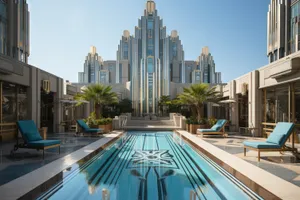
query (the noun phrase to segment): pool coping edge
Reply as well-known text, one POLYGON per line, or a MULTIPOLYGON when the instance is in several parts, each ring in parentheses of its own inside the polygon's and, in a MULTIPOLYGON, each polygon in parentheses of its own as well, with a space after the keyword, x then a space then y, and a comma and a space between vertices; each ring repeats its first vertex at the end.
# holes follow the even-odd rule
POLYGON ((182 136, 184 140, 188 142, 188 144, 202 152, 219 165, 260 196, 266 199, 298 199, 300 195, 300 187, 299 187, 256 166, 252 164, 213 145, 205 141, 200 138, 185 131, 180 130, 176 130, 175 133, 182 136))
POLYGON ((63 157, 53 161, 35 170, 24 175, 5 184, 0 186, 0 190, 1 198, 6 200, 25 199, 30 199, 38 197, 37 195, 51 188, 57 182, 61 180, 60 176, 63 172, 65 170, 76 163, 80 161, 94 156, 103 149, 108 146, 114 142, 123 135, 124 131, 113 131, 113 132, 103 135, 103 137, 96 141, 82 148, 63 157))

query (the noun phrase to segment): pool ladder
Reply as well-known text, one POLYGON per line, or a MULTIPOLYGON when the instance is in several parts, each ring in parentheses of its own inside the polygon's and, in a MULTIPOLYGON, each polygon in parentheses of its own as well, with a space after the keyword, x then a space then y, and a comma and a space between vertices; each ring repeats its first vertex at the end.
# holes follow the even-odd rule
POLYGON ((110 200, 110 194, 109 190, 104 188, 102 191, 102 200, 110 200))
POLYGON ((190 193, 190 200, 196 200, 196 192, 193 190, 191 190, 190 193))

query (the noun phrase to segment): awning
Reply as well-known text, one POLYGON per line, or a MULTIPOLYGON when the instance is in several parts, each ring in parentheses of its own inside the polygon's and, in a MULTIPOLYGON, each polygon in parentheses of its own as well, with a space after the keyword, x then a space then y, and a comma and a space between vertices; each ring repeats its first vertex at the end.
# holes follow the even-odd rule
POLYGON ((233 103, 237 102, 233 99, 226 99, 228 100, 223 100, 218 103, 225 103, 223 104, 229 103, 233 103))
POLYGON ((74 104, 81 103, 79 102, 84 103, 90 103, 88 101, 82 100, 76 101, 78 100, 60 100, 60 102, 65 103, 74 104))

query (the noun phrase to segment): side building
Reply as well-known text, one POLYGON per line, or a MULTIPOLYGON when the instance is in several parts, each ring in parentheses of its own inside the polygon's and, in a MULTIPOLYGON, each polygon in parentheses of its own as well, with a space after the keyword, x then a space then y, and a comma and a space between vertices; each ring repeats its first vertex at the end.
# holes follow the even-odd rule
POLYGON ((29 36, 29 14, 27 0, 20 0, 16 1, 0 1, 1 18, 0 23, 0 87, 2 103, 0 105, 0 141, 5 141, 15 139, 16 135, 16 121, 21 120, 34 120, 38 128, 43 127, 48 127, 48 133, 58 132, 61 131, 60 127, 62 112, 62 105, 60 102, 63 96, 63 79, 33 66, 27 64, 30 53, 29 36))
POLYGON ((96 47, 92 46, 91 45, 90 51, 86 57, 85 59, 84 66, 84 71, 78 73, 78 83, 93 84, 101 83, 102 84, 116 83, 116 61, 103 61, 102 57, 98 55, 97 50, 96 52, 96 47))

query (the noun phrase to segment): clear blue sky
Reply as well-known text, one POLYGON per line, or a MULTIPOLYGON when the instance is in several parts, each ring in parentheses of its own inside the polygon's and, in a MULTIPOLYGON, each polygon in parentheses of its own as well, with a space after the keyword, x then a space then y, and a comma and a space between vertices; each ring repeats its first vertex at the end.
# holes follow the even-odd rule
MULTIPOLYGON (((146 0, 32 0, 28 0, 30 12, 31 52, 29 63, 65 79, 70 81, 77 82, 79 71, 83 71, 83 63, 91 45, 96 46, 99 54, 106 60, 116 60, 116 52, 123 30, 128 29, 133 35, 138 19, 143 13, 146 0)), ((164 21, 168 34, 174 29, 178 31, 184 47, 186 60, 195 60, 200 53, 203 46, 209 46, 216 63, 216 71, 221 71, 223 82, 226 82, 267 64, 266 49, 266 21, 269 0, 156 0, 158 13, 164 21)))

